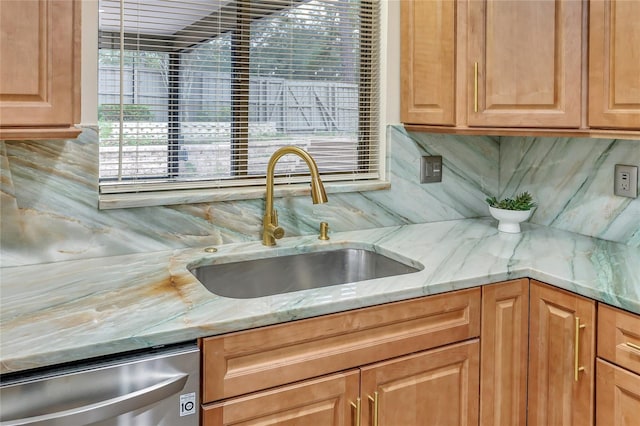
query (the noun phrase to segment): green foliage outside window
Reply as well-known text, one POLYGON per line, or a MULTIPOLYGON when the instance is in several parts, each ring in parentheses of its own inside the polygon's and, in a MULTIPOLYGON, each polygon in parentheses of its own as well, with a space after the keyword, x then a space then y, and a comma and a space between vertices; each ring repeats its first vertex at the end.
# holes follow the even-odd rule
MULTIPOLYGON (((152 115, 149 107, 145 105, 133 104, 125 104, 123 107, 123 121, 129 121, 133 122, 140 121, 151 121, 152 115)), ((99 121, 104 121, 108 122, 119 121, 120 117, 120 105, 116 104, 100 104, 98 110, 98 117, 99 121)))

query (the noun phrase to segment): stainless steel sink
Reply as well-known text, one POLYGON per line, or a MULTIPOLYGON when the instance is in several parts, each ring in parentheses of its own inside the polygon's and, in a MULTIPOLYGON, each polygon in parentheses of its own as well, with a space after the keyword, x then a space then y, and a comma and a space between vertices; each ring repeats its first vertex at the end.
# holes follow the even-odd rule
POLYGON ((347 248, 328 251, 314 252, 235 262, 199 266, 190 269, 191 273, 211 292, 224 297, 246 299, 355 282, 372 279, 412 273, 419 271, 419 267, 409 265, 372 251, 355 248, 347 248))

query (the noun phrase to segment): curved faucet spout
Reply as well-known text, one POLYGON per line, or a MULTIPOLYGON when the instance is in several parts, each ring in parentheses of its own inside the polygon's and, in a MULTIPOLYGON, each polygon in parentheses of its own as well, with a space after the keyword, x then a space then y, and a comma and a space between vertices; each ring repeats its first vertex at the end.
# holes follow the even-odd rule
POLYGON ((314 204, 324 203, 328 201, 325 189, 319 175, 318 169, 316 163, 309 153, 299 147, 291 146, 285 146, 275 151, 272 155, 268 163, 266 181, 266 193, 265 212, 263 220, 263 245, 272 246, 276 244, 275 240, 284 237, 284 231, 278 224, 277 213, 273 207, 274 178, 276 162, 283 156, 289 154, 295 154, 305 161, 310 171, 311 177, 311 196, 314 204))

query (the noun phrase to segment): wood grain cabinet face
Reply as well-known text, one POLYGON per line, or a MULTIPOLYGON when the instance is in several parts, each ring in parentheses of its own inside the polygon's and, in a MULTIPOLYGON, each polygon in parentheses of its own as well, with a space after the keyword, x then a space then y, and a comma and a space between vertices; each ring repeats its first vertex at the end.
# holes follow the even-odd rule
POLYGON ((598 305, 598 338, 596 370, 596 426, 619 425, 623 426, 640 424, 640 316, 602 304, 598 305))
POLYGON ((502 425, 519 426, 531 425, 540 426, 556 425, 571 426, 588 426, 593 424, 594 396, 595 322, 595 302, 573 294, 533 280, 523 279, 483 286, 481 345, 481 369, 480 424, 484 426, 502 425), (579 370, 576 381, 576 366, 579 370))
POLYGON ((455 344, 370 365, 359 369, 308 380, 207 405, 203 409, 203 425, 210 426, 274 424, 281 425, 320 425, 324 426, 363 425, 389 426, 406 425, 414 426, 440 424, 450 426, 478 426, 479 343, 477 338, 463 343, 455 344))
POLYGON ((204 339, 201 343, 203 358, 203 424, 209 426, 263 424, 296 425, 331 425, 358 424, 354 413, 359 412, 363 426, 371 419, 370 404, 367 397, 378 391, 380 398, 380 425, 419 424, 434 424, 431 420, 441 418, 448 425, 477 425, 478 415, 480 303, 480 288, 475 288, 361 309, 204 339), (402 423, 398 419, 418 419, 415 423, 402 423), (360 411, 353 407, 360 397, 360 411))
POLYGON ((481 370, 480 405, 481 426, 525 426, 527 411, 527 376, 529 309, 529 279, 522 279, 513 281, 482 286, 481 370))
POLYGON ((588 121, 590 127, 601 128, 640 130, 640 2, 621 0, 591 0, 590 4, 589 17, 589 98, 588 121))
POLYGON ((596 362, 596 426, 609 426, 613 425, 618 426, 636 425, 640 424, 640 375, 631 372, 599 359, 596 362))
POLYGON ((468 2, 468 46, 467 50, 468 126, 507 127, 577 128, 581 125, 582 86, 582 2, 560 0, 538 1, 473 0, 468 2))
POLYGON ((226 401, 205 406, 203 410, 203 425, 207 426, 248 425, 311 425, 344 426, 356 424, 357 412, 352 408, 351 403, 355 403, 359 397, 359 389, 360 377, 359 371, 354 370, 346 372, 241 397, 231 399, 226 401))
POLYGON ((478 424, 479 348, 478 339, 400 358, 362 368, 362 400, 366 404, 362 411, 362 425, 390 426, 407 425, 417 426, 422 425, 472 426, 478 424))
POLYGON ((205 403, 244 394, 359 366, 479 336, 480 330, 480 289, 478 288, 399 302, 250 330, 204 339, 202 343, 203 361, 203 399, 205 403))
POLYGON ((597 353, 599 357, 630 370, 635 373, 640 374, 640 316, 629 313, 603 304, 599 304, 598 313, 598 342, 597 353))
POLYGON ((421 123, 437 125, 455 125, 456 83, 455 73, 456 53, 456 2, 449 0, 413 0, 401 2, 401 116, 401 120, 406 123, 421 123))
POLYGON ((533 426, 562 425, 573 426, 587 426, 593 424, 594 400, 595 321, 595 302, 591 300, 554 288, 532 280, 530 287, 530 311, 528 393, 528 425, 533 426))
POLYGON ((0 5, 0 99, 0 139, 75 137, 80 132, 72 126, 79 122, 80 92, 80 0, 1 0, 0 5))

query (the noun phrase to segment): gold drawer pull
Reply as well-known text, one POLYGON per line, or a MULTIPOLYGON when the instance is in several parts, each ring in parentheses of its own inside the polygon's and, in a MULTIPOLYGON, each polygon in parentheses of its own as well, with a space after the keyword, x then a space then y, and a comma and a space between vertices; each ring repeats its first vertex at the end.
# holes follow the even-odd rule
POLYGON ((369 401, 373 404, 373 426, 378 426, 378 415, 379 399, 379 395, 377 391, 376 392, 375 390, 373 398, 372 396, 368 396, 369 401))
POLYGON ((474 112, 478 112, 478 62, 475 62, 474 65, 474 112))
POLYGON ((585 370, 584 366, 579 366, 579 346, 580 340, 579 333, 580 335, 580 330, 586 327, 583 323, 581 326, 580 322, 579 317, 575 317, 575 335, 574 358, 574 380, 577 382, 579 379, 579 372, 585 370))
POLYGON ((626 342, 625 345, 632 349, 637 350, 635 351, 640 351, 640 346, 630 342, 626 342))
POLYGON ((360 426, 361 424, 361 399, 357 398, 355 403, 353 402, 350 403, 355 412, 354 419, 355 417, 355 426, 360 426))

